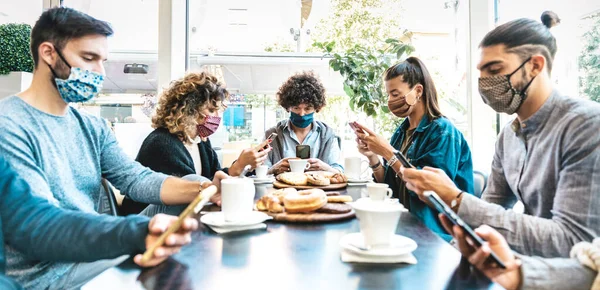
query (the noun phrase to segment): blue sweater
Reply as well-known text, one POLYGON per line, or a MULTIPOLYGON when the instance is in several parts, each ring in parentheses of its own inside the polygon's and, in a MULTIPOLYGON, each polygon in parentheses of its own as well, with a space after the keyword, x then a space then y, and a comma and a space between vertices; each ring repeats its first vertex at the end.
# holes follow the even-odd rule
MULTIPOLYGON (((0 242, 13 247, 31 259, 50 261, 73 261, 84 262, 117 257, 126 254, 138 253, 145 250, 145 238, 148 233, 148 218, 141 216, 130 216, 126 218, 120 218, 104 215, 87 214, 82 212, 63 210, 50 204, 46 199, 33 196, 27 183, 8 167, 8 163, 0 156, 0 242)), ((4 274, 5 268, 4 249, 0 247, 0 274, 4 274)), ((0 281, 0 286, 5 286, 0 281)))
MULTIPOLYGON (((160 205, 160 189, 167 175, 155 173, 129 158, 118 145, 114 135, 102 119, 70 108, 64 116, 50 115, 31 106, 18 97, 13 96, 0 101, 0 154, 9 162, 11 166, 31 187, 34 194, 48 200, 51 204, 64 208, 90 213, 96 213, 100 199, 101 177, 105 178, 121 191, 127 193, 133 200, 160 205)), ((6 249, 7 267, 7 274, 15 278, 28 289, 44 289, 67 272, 75 264, 42 262, 26 258, 23 253, 8 245, 6 249)))
MULTIPOLYGON (((443 169, 459 188, 467 193, 472 194, 473 190, 473 167, 470 149, 461 132, 446 118, 442 117, 431 120, 425 115, 414 132, 412 144, 408 148, 407 157, 414 166, 420 168, 427 166, 443 169)), ((437 211, 423 203, 414 192, 410 192, 410 210, 429 228, 445 240, 450 241, 452 237, 446 233, 437 216, 437 211)), ((391 137, 391 145, 399 151, 404 140, 406 129, 410 126, 407 118, 391 137)), ((394 196, 399 196, 399 181, 394 170, 385 166, 385 182, 394 190, 394 196)))

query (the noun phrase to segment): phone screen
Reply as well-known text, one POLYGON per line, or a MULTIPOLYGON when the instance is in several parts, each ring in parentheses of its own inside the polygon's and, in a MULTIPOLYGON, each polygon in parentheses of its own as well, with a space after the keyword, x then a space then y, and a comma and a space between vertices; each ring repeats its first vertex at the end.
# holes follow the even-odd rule
MULTIPOLYGON (((426 191, 424 194, 439 212, 444 214, 450 221, 461 228, 473 241, 477 247, 481 247, 484 241, 475 232, 447 205, 441 199, 435 192, 431 191, 426 191)), ((491 252, 489 258, 501 268, 505 269, 506 267, 504 264, 497 256, 494 252, 491 252)))
POLYGON ((400 151, 395 151, 394 153, 397 158, 405 168, 415 168, 408 160, 400 151))

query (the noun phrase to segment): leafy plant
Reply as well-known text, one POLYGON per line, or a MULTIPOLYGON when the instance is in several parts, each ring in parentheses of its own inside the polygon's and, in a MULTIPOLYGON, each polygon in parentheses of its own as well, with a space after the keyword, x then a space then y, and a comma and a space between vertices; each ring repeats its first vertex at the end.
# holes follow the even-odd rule
POLYGON ((33 71, 33 61, 29 50, 31 26, 27 24, 4 24, 0 26, 0 75, 9 74, 7 73, 20 71, 31 72, 33 71))
POLYGON ((592 24, 590 28, 583 36, 583 48, 579 60, 581 73, 580 82, 580 86, 583 94, 593 101, 600 102, 600 13, 590 17, 592 24))
MULTIPOLYGON (((359 110, 364 112, 369 116, 376 116, 381 113, 386 114, 390 112, 387 106, 387 94, 384 90, 384 86, 382 76, 386 69, 415 50, 413 46, 398 39, 389 38, 385 40, 385 46, 380 49, 372 48, 356 45, 342 54, 332 52, 335 45, 334 41, 322 43, 317 41, 312 45, 324 51, 326 56, 331 56, 332 58, 329 62, 330 67, 335 71, 339 71, 344 78, 344 90, 350 98, 349 107, 354 111, 359 110)), ((404 37, 410 39, 411 33, 405 30, 404 37)))

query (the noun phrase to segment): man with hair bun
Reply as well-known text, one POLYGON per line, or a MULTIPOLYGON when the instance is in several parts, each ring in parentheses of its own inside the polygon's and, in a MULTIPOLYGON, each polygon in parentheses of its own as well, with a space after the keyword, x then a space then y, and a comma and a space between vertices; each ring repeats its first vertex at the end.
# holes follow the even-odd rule
POLYGON ((407 187, 421 195, 425 190, 433 190, 444 200, 453 200, 459 216, 474 228, 486 224, 503 234, 511 248, 522 254, 546 257, 568 257, 571 247, 580 241, 590 241, 600 234, 600 133, 600 104, 579 98, 565 96, 555 89, 550 77, 557 48, 556 41, 549 29, 557 20, 544 20, 545 24, 529 19, 522 18, 500 25, 486 35, 480 44, 481 50, 479 92, 484 102, 498 113, 516 114, 516 118, 502 130, 498 138, 487 187, 480 200, 468 194, 457 197, 460 191, 442 171, 425 168, 421 170, 403 169, 403 178, 407 183, 407 187), (512 208, 518 200, 524 204, 524 214, 514 212, 512 208))

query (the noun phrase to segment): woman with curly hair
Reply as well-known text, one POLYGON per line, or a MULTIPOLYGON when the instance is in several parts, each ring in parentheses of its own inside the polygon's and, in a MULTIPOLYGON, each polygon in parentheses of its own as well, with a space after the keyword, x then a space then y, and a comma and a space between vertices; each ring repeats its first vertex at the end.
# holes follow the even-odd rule
POLYGON ((274 127, 268 130, 265 135, 265 139, 272 133, 277 133, 277 137, 271 144, 272 150, 264 164, 270 166, 269 173, 277 174, 289 171, 289 158, 296 158, 296 145, 310 145, 310 154, 312 158, 308 159, 310 166, 309 171, 328 171, 337 173, 343 171, 343 167, 338 162, 340 155, 340 146, 332 128, 322 122, 314 120, 314 114, 319 112, 326 104, 324 86, 313 72, 303 72, 292 76, 281 86, 277 94, 279 105, 291 113, 289 119, 281 121, 274 127))
MULTIPOLYGON (((245 166, 249 165, 254 168, 262 164, 266 158, 270 149, 259 152, 252 148, 243 150, 238 159, 231 167, 222 169, 216 154, 208 138, 218 129, 221 121, 221 115, 226 107, 223 103, 229 97, 229 93, 215 77, 207 73, 190 73, 178 80, 173 81, 167 90, 163 92, 159 101, 157 110, 152 119, 152 125, 155 130, 144 140, 136 159, 141 164, 159 172, 180 177, 192 174, 200 175, 211 180, 215 174, 221 170, 233 176, 239 175, 245 166)), ((121 208, 123 213, 128 214, 140 212, 147 206, 125 198, 121 208)))

